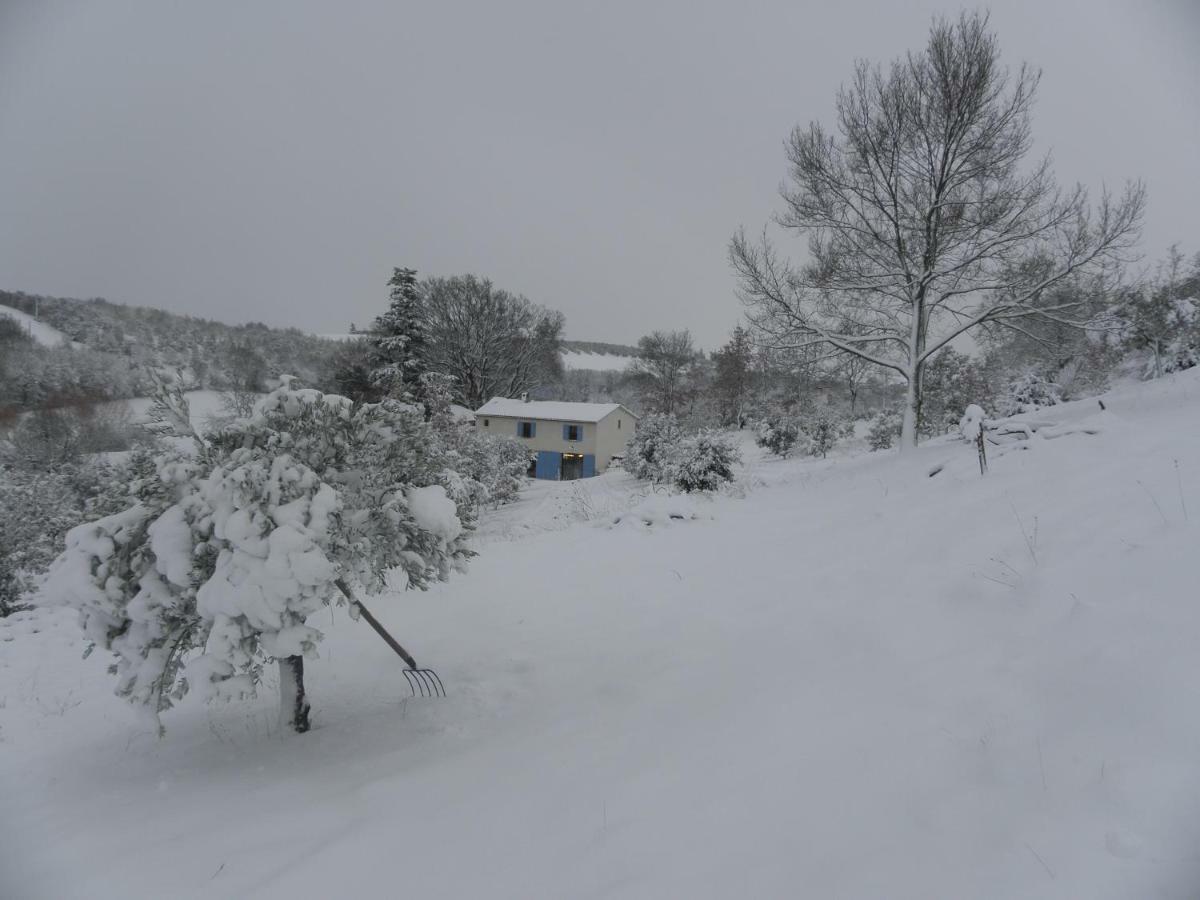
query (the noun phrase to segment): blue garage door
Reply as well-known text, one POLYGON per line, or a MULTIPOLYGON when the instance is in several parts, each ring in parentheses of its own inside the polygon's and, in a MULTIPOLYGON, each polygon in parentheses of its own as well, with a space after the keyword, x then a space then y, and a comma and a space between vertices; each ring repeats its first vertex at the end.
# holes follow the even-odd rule
POLYGON ((558 480, 561 466, 561 454, 553 451, 537 451, 536 478, 541 479, 558 480))
POLYGON ((595 463, 595 455, 585 454, 583 458, 582 477, 587 478, 592 477, 596 474, 595 463))

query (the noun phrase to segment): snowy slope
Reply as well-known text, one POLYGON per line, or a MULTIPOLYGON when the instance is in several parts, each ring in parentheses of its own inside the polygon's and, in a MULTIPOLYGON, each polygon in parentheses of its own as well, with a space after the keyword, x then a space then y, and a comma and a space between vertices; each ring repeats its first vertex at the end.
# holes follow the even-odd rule
POLYGON ((4 305, 0 305, 0 315, 14 320, 21 325, 22 329, 37 343, 49 347, 58 347, 68 342, 66 336, 60 331, 39 321, 32 316, 14 308, 4 305))
POLYGON ((561 354, 564 367, 569 370, 585 369, 583 370, 624 372, 634 360, 632 357, 577 351, 566 351, 561 354))
POLYGON ((911 454, 780 461, 752 455, 741 479, 745 495, 690 502, 690 519, 651 514, 668 500, 616 472, 579 484, 541 484, 485 522, 470 574, 374 610, 422 662, 438 667, 451 693, 445 701, 406 701, 398 661, 368 628, 335 611, 314 623, 329 635, 309 669, 317 730, 301 737, 276 733, 273 699, 211 708, 188 704, 168 716, 162 742, 113 696, 102 653, 83 661, 75 625, 59 611, 22 615, 0 630, 0 896, 61 898, 419 896, 429 898, 621 897, 1064 898, 1192 897, 1200 880, 1200 637, 1195 568, 1200 512, 1200 370, 1111 393, 1104 413, 1093 400, 1055 409, 1027 449, 997 448, 986 479, 963 443, 940 439, 911 454))

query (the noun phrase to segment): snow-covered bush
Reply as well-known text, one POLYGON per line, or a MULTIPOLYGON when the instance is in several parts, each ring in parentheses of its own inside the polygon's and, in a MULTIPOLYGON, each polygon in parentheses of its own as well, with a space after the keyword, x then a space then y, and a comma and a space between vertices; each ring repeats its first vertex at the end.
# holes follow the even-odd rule
POLYGON ((808 455, 826 457, 828 453, 841 440, 853 433, 853 423, 843 419, 831 410, 822 409, 806 417, 803 422, 803 430, 808 440, 807 451, 808 455))
POLYGON ((682 431, 674 416, 666 414, 653 414, 645 417, 637 426, 635 433, 628 442, 624 467, 640 480, 657 481, 665 480, 673 452, 683 437, 682 431))
POLYGON ((680 490, 687 492, 716 490, 734 479, 733 467, 741 460, 740 452, 733 439, 719 432, 706 430, 685 438, 672 451, 668 467, 671 483, 680 490))
POLYGON ((900 436, 902 424, 902 419, 900 413, 894 410, 882 410, 872 418, 867 435, 868 446, 871 451, 876 451, 891 448, 900 436))
MULTIPOLYGON (((157 453, 153 475, 133 483, 134 502, 122 510, 73 529, 41 592, 41 602, 77 608, 86 637, 116 656, 117 693, 157 715, 194 688, 208 696, 235 697, 254 694, 267 660, 279 661, 284 721, 299 732, 308 728, 308 708, 303 694, 302 657, 314 655, 322 634, 306 620, 325 604, 346 602, 341 586, 374 594, 387 587, 423 589, 465 562, 464 523, 447 490, 458 476, 442 467, 437 438, 419 409, 392 401, 356 406, 347 398, 296 388, 287 377, 281 387, 264 397, 250 417, 232 422, 200 443, 193 457, 168 448, 157 453)), ((166 384, 162 419, 186 421, 186 401, 166 384)))
POLYGON ((756 444, 766 449, 773 454, 785 458, 789 456, 794 449, 800 437, 801 431, 800 423, 793 417, 783 414, 777 414, 769 417, 760 423, 756 436, 756 444))
POLYGON ((424 373, 418 382, 430 423, 442 444, 444 465, 460 474, 462 480, 457 488, 456 502, 469 504, 475 510, 484 503, 498 505, 514 500, 525 481, 534 452, 521 440, 479 432, 467 422, 460 421, 454 414, 452 408, 454 378, 440 373, 424 373))
POLYGON ((89 461, 60 463, 52 469, 27 467, 10 464, 0 467, 0 618, 28 604, 42 575, 63 548, 65 536, 71 529, 89 518, 100 517, 116 509, 110 499, 133 479, 135 454, 117 464, 89 461))
POLYGON ((965 410, 959 424, 959 431, 964 440, 971 442, 977 441, 984 427, 985 415, 984 410, 978 404, 971 404, 965 410))
POLYGON ((1028 370, 1010 380, 998 405, 998 412, 1001 417, 1030 413, 1040 408, 1056 405, 1061 402, 1061 396, 1057 385, 1036 370, 1028 370))
POLYGON ((963 409, 970 403, 977 403, 991 409, 993 386, 981 362, 951 348, 945 348, 932 358, 926 367, 922 380, 922 399, 920 429, 925 435, 942 435, 954 430, 963 409))
POLYGON ((25 607, 39 574, 43 572, 61 548, 64 534, 83 520, 84 501, 70 478, 64 476, 64 471, 29 471, 16 468, 0 470, 0 617, 25 607))

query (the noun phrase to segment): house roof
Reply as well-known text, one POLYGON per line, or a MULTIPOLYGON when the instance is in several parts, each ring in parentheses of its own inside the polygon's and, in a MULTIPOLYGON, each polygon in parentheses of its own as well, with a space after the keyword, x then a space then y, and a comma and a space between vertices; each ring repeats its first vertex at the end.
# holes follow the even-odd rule
POLYGON ((634 418, 638 417, 620 404, 587 403, 558 401, 523 401, 519 399, 497 398, 490 399, 475 414, 528 419, 551 420, 569 422, 598 422, 617 410, 623 410, 634 418))

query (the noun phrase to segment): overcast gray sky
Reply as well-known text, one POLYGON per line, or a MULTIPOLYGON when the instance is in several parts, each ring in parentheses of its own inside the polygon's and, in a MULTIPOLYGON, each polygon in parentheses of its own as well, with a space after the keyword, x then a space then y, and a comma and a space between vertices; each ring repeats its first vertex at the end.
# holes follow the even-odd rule
MULTIPOLYGON (((323 332, 365 323, 383 308, 392 265, 413 266, 423 275, 474 272, 565 313, 571 338, 628 342, 655 328, 689 327, 706 348, 716 347, 741 315, 725 256, 728 238, 741 223, 756 231, 779 206, 777 190, 784 173, 783 139, 794 123, 829 119, 834 94, 856 57, 886 59, 923 44, 931 15, 959 7, 920 0, 650 3, 165 2, 0 0, 0 288, 156 306, 231 322, 258 320, 323 332)), ((1154 257, 1176 240, 1190 253, 1200 246, 1200 0, 997 0, 990 9, 1009 63, 1028 60, 1045 70, 1034 129, 1042 149, 1053 149, 1059 179, 1097 186, 1143 176, 1150 192, 1144 250, 1154 257)))

